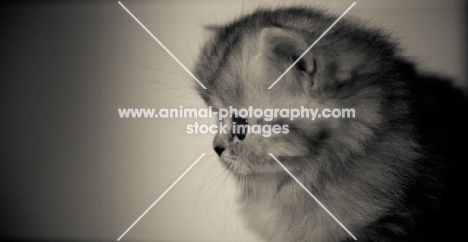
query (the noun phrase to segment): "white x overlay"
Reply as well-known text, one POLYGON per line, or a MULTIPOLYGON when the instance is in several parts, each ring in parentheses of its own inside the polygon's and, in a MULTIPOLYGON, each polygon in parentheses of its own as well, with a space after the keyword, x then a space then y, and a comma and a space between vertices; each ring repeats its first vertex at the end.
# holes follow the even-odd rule
POLYGON ((128 12, 130 16, 131 16, 135 19, 137 23, 139 23, 144 30, 154 39, 155 39, 160 46, 177 62, 192 78, 194 78, 203 89, 207 89, 197 77, 191 73, 189 69, 184 66, 162 43, 159 39, 157 39, 141 22, 124 6, 120 1, 118 2, 122 7, 122 8, 128 12))
MULTIPOLYGON (((185 176, 201 159, 206 153, 203 153, 183 174, 176 179, 170 187, 166 189, 164 193, 160 195, 156 201, 147 209, 144 212, 117 240, 118 241, 124 237, 128 231, 136 225, 141 219, 144 216, 185 176)), ((269 155, 291 176, 312 198, 334 219, 354 240, 358 240, 330 211, 298 180, 273 154, 271 154, 270 152, 269 155)), ((203 89, 207 89, 190 71, 190 70, 183 65, 161 42, 119 1, 119 5, 131 16, 132 16, 135 20, 175 61, 193 78, 194 78, 203 89)), ((321 36, 299 57, 297 59, 282 75, 277 78, 277 80, 267 89, 270 89, 287 74, 308 51, 332 28, 349 11, 357 2, 354 2, 321 36)))
POLYGON ((302 188, 319 204, 335 221, 355 240, 357 240, 357 239, 341 222, 324 206, 308 189, 291 173, 275 156, 271 153, 268 154, 286 171, 302 188))
POLYGON ((276 81, 272 83, 268 89, 270 89, 286 75, 297 63, 298 62, 307 54, 317 42, 321 40, 321 38, 325 36, 331 28, 333 28, 337 22, 343 18, 348 11, 350 11, 352 7, 357 3, 355 1, 348 9, 340 15, 327 30, 323 32, 321 36, 318 37, 316 41, 312 43, 310 47, 307 48, 301 56, 297 58, 297 60, 293 62, 293 64, 286 69, 277 79, 276 81))
POLYGON ((159 196, 158 198, 151 206, 146 209, 144 213, 140 215, 140 217, 116 240, 118 241, 135 225, 137 224, 142 217, 146 215, 149 211, 150 210, 170 191, 173 187, 174 186, 189 172, 199 161, 206 153, 204 153, 194 162, 193 162, 191 166, 178 178, 172 184, 172 185, 167 188, 164 193, 159 196))

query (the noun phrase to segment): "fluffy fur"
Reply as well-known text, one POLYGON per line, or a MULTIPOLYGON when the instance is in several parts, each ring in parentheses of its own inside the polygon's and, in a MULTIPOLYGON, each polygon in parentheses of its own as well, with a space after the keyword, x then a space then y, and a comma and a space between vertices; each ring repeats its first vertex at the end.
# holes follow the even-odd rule
MULTIPOLYGON (((467 213, 462 200, 467 191, 461 176, 466 171, 467 103, 465 96, 441 78, 425 76, 415 71, 414 65, 402 57, 393 41, 379 31, 349 20, 342 20, 280 81, 270 91, 266 88, 332 24, 336 17, 309 8, 285 8, 273 10, 259 10, 215 30, 215 36, 203 47, 195 69, 195 75, 206 84, 207 90, 199 88, 199 93, 207 104, 218 108, 232 106, 238 108, 253 106, 259 108, 298 107, 302 105, 312 108, 353 108, 357 111, 354 119, 293 120, 277 119, 270 122, 289 125, 290 133, 266 138, 261 135, 249 134, 241 138, 231 133, 216 135, 214 146, 220 156, 220 161, 238 178, 240 187, 239 204, 249 227, 267 241, 347 241, 352 239, 267 153, 272 152, 360 241, 456 241, 463 230, 467 213)), ((249 124, 267 124, 263 119, 248 119, 249 124)), ((230 124, 233 120, 228 118, 223 122, 230 124)))

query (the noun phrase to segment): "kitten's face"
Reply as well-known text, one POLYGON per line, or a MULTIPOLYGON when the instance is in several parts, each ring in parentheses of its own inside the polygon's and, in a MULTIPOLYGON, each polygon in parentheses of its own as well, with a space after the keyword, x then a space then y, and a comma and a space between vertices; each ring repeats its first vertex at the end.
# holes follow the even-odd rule
MULTIPOLYGON (((228 126, 227 134, 216 134, 213 145, 223 164, 236 175, 276 173, 283 170, 267 153, 272 153, 293 172, 298 173, 306 171, 310 174, 320 173, 320 169, 332 169, 329 164, 325 165, 322 163, 335 159, 338 164, 341 157, 358 150, 365 140, 372 138, 372 127, 377 126, 381 118, 379 112, 380 105, 378 101, 379 89, 371 86, 362 86, 357 89, 355 84, 351 83, 356 72, 351 69, 360 56, 354 55, 337 68, 338 57, 334 52, 327 53, 326 48, 318 45, 304 56, 295 66, 270 89, 271 84, 307 49, 315 37, 282 28, 261 28, 253 34, 237 36, 235 46, 229 46, 229 50, 221 50, 215 45, 206 47, 205 51, 209 55, 203 55, 196 74, 208 80, 207 90, 200 89, 200 93, 207 103, 215 108, 256 108, 298 108, 302 106, 321 110, 325 108, 355 108, 356 119, 317 119, 313 121, 307 118, 291 120, 283 118, 276 118, 269 122, 262 119, 253 118, 241 119, 234 117, 225 118, 222 122, 228 126), (232 122, 264 125, 271 124, 287 125, 289 132, 285 134, 273 134, 269 137, 251 133, 243 135, 232 134, 232 122), (341 150, 337 155, 330 147, 341 150), (359 119, 360 114, 367 119, 359 119)), ((218 34, 227 34, 227 30, 218 34)))
POLYGON ((250 227, 269 241, 343 241, 346 235, 326 213, 310 200, 300 187, 292 183, 290 178, 269 154, 273 155, 322 201, 340 218, 345 218, 344 224, 351 224, 350 229, 364 228, 400 201, 405 181, 412 176, 413 161, 418 155, 415 150, 417 146, 410 136, 413 126, 408 120, 409 108, 407 104, 408 96, 405 86, 411 79, 413 71, 397 54, 392 43, 377 31, 365 29, 344 20, 337 24, 304 55, 302 55, 336 19, 311 10, 294 9, 258 11, 217 30, 215 37, 204 46, 195 70, 195 75, 206 84, 207 89, 197 89, 207 104, 216 108, 226 108, 246 109, 250 107, 264 109, 316 109, 320 115, 324 109, 354 109, 355 118, 318 118, 314 120, 303 118, 291 120, 287 118, 275 118, 270 121, 260 118, 243 119, 235 116, 227 117, 222 121, 228 126, 227 133, 219 133, 212 143, 222 163, 238 178, 241 192, 239 200, 250 227), (256 133, 234 134, 232 130, 234 121, 238 124, 287 126, 289 132, 266 137, 256 133), (301 60, 283 76, 282 75, 300 55, 301 60))

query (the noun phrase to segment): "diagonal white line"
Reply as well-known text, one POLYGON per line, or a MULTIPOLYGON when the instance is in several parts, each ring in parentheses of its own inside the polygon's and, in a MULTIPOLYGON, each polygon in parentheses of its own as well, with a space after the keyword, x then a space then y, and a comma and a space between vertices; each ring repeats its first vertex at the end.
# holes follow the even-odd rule
POLYGON ((268 89, 270 89, 286 75, 302 58, 306 54, 310 51, 310 50, 322 37, 326 35, 329 30, 334 27, 334 25, 346 15, 348 11, 350 11, 352 7, 357 3, 355 2, 339 17, 338 18, 314 43, 307 49, 306 50, 284 73, 278 77, 276 81, 272 84, 271 85, 268 89))
POLYGON ((291 173, 275 156, 271 153, 268 154, 286 171, 302 188, 319 204, 335 221, 355 240, 357 240, 357 239, 341 222, 324 206, 308 189, 291 173))
POLYGON ((164 193, 158 197, 158 199, 141 215, 125 232, 116 240, 118 241, 133 227, 138 223, 141 218, 146 215, 149 211, 150 210, 171 190, 173 186, 174 186, 191 170, 199 161, 206 153, 203 153, 185 172, 175 181, 174 182, 170 187, 166 189, 164 193))
POLYGON ((159 40, 134 16, 120 1, 118 3, 120 4, 122 8, 128 12, 136 21, 136 22, 140 24, 143 29, 146 30, 151 37, 156 40, 159 45, 178 63, 192 78, 194 78, 203 89, 207 89, 198 79, 197 77, 196 77, 182 64, 159 40))

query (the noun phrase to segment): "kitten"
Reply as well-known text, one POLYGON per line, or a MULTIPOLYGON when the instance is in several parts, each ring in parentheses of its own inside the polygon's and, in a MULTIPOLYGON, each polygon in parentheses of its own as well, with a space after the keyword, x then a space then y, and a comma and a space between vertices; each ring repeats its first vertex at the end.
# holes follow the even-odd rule
POLYGON ((466 191, 465 181, 461 177, 466 170, 467 100, 462 92, 452 87, 448 80, 418 73, 413 64, 403 57, 394 42, 378 30, 368 28, 350 20, 342 20, 333 28, 271 89, 267 89, 337 18, 313 9, 299 7, 270 10, 259 10, 215 30, 215 35, 203 48, 195 68, 195 75, 206 84, 207 89, 198 88, 199 93, 206 103, 216 108, 247 108, 251 106, 258 108, 298 107, 302 105, 312 108, 355 108, 356 118, 342 119, 293 120, 278 118, 270 122, 255 118, 243 119, 235 116, 222 120, 228 127, 229 133, 215 136, 214 148, 223 163, 240 182, 239 205, 249 227, 266 241, 354 241, 267 153, 273 153, 360 241, 456 241, 463 232, 467 212, 463 202, 466 191), (288 124, 289 133, 267 137, 250 133, 232 134, 232 122, 254 124, 288 124))

